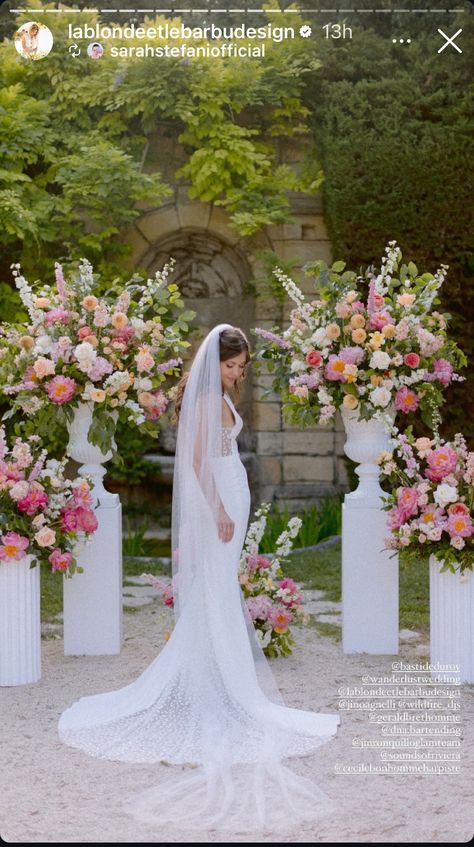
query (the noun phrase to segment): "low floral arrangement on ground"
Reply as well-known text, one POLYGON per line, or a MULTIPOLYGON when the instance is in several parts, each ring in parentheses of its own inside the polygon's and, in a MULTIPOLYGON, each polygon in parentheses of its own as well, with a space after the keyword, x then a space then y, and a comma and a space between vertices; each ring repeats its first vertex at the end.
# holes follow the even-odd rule
POLYGON ((333 419, 337 409, 356 410, 362 419, 376 417, 389 419, 389 410, 407 413, 420 409, 423 420, 430 426, 433 413, 443 403, 442 390, 453 380, 463 379, 455 371, 466 364, 465 356, 447 336, 447 325, 450 315, 432 309, 441 302, 436 298, 446 276, 447 266, 443 264, 435 275, 419 272, 413 262, 401 265, 402 253, 394 240, 386 248, 379 274, 369 265, 363 277, 345 269, 345 262, 337 261, 329 269, 323 261, 307 263, 302 270, 314 279, 317 298, 307 302, 299 287, 277 267, 275 275, 296 305, 290 314, 290 325, 285 331, 257 328, 257 363, 265 362, 269 371, 274 373, 273 389, 282 395, 284 415, 290 422, 301 425, 326 424, 333 419))
POLYGON ((277 539, 275 553, 270 556, 259 554, 259 547, 266 528, 267 516, 271 507, 271 503, 263 503, 255 513, 255 520, 248 529, 239 568, 239 578, 246 604, 255 627, 257 639, 267 656, 290 655, 294 644, 290 626, 291 622, 308 623, 311 616, 304 609, 301 591, 292 579, 284 576, 283 565, 292 548, 294 539, 299 533, 302 523, 301 518, 291 517, 286 528, 277 539))
POLYGON ((391 534, 386 540, 386 547, 397 550, 405 550, 407 559, 418 560, 434 554, 442 564, 441 570, 462 571, 474 568, 474 453, 468 450, 464 436, 458 432, 450 442, 438 438, 414 438, 410 426, 405 433, 397 435, 392 453, 383 453, 378 457, 382 472, 381 479, 390 483, 393 493, 384 498, 388 512, 388 525, 391 534))
POLYGON ((111 448, 115 424, 108 412, 117 408, 120 417, 152 435, 157 435, 157 422, 167 407, 170 397, 164 386, 167 376, 179 374, 180 354, 190 345, 183 337, 195 312, 184 309, 177 285, 168 283, 168 276, 174 265, 174 259, 145 283, 136 275, 119 292, 96 297, 97 284, 91 264, 83 258, 74 279, 66 282, 61 265, 56 262, 56 286, 41 285, 34 290, 21 274, 19 264, 12 266, 16 284, 30 319, 29 325, 5 325, 0 328, 0 382, 4 394, 13 398, 7 417, 19 411, 37 420, 44 412, 49 423, 53 414, 64 425, 73 418, 73 407, 82 401, 93 403, 93 417, 88 439, 106 452, 111 448))
POLYGON ((2 562, 17 561, 28 555, 40 563, 50 566, 53 572, 58 571, 71 576, 75 572, 84 570, 76 564, 77 554, 97 529, 98 523, 93 507, 90 485, 86 479, 80 477, 74 480, 64 479, 64 469, 67 459, 61 462, 48 458, 46 450, 40 450, 40 436, 31 435, 26 439, 16 438, 10 450, 8 446, 4 427, 0 427, 0 568, 2 562))
MULTIPOLYGON (((255 514, 256 520, 249 526, 239 567, 239 580, 250 616, 254 624, 257 639, 267 656, 290 655, 295 641, 291 634, 290 624, 296 622, 306 624, 310 617, 303 607, 302 594, 295 582, 291 578, 285 577, 282 568, 286 556, 290 553, 294 539, 299 532, 302 522, 297 516, 289 520, 287 528, 278 538, 275 554, 271 556, 259 554, 259 546, 264 533, 270 504, 265 502, 255 514)), ((170 579, 142 573, 142 578, 159 590, 164 604, 173 608, 173 587, 170 579)))

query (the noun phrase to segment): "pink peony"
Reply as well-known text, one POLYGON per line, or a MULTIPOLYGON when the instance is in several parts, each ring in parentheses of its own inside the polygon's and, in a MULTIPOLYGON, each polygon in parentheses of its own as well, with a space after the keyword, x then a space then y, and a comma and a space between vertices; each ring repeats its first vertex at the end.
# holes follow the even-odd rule
POLYGON ((318 351, 314 350, 307 353, 306 357, 306 361, 311 367, 315 367, 319 366, 322 362, 322 354, 318 351))
POLYGON ((447 523, 447 530, 452 537, 460 537, 464 538, 469 537, 474 533, 474 528, 470 516, 462 513, 458 513, 454 514, 450 514, 447 523))
POLYGON ((357 365, 361 363, 364 357, 364 351, 361 347, 357 346, 349 346, 341 349, 339 353, 339 357, 347 364, 353 364, 357 365))
POLYGON ((344 373, 346 363, 343 359, 336 355, 333 354, 329 356, 328 363, 325 368, 325 375, 328 380, 346 382, 347 378, 344 373))
POLYGON ((58 375, 49 382, 46 389, 49 397, 52 402, 58 405, 61 405, 69 401, 74 395, 77 384, 74 379, 64 376, 58 375))
POLYGON ((275 607, 270 610, 268 616, 268 620, 276 632, 280 634, 286 632, 290 623, 292 620, 291 612, 287 609, 281 606, 275 607))
POLYGON ((445 359, 438 359, 433 362, 433 372, 426 375, 427 381, 432 381, 436 380, 445 386, 449 385, 452 380, 453 372, 454 371, 453 367, 449 361, 445 359))
POLYGON ((370 318, 369 323, 370 328, 376 330, 382 330, 385 325, 389 324, 394 325, 394 320, 390 314, 386 311, 376 311, 370 318))
POLYGON ((98 521, 93 511, 82 506, 78 506, 76 510, 78 525, 78 529, 88 533, 95 532, 98 527, 98 521))
POLYGON ((397 504, 399 509, 404 516, 405 520, 416 514, 418 510, 418 492, 416 488, 404 487, 397 493, 397 504))
POLYGON ((365 311, 365 305, 362 301, 358 300, 357 300, 353 302, 352 301, 351 307, 353 312, 356 313, 360 313, 364 311, 365 311))
POLYGON ((395 399, 395 409, 408 413, 417 409, 419 404, 419 395, 413 390, 404 385, 397 392, 395 399))
POLYGON ((429 466, 425 472, 425 476, 432 481, 438 482, 442 480, 456 469, 457 461, 457 454, 451 447, 445 446, 430 451, 426 458, 427 464, 429 466))
POLYGON ((93 501, 89 484, 84 480, 82 480, 74 486, 72 492, 73 499, 75 503, 84 506, 91 506, 93 501))
POLYGON ((407 366, 414 369, 418 367, 420 363, 420 358, 418 354, 414 352, 410 352, 404 356, 404 361, 407 366))
POLYGON ((113 366, 108 360, 101 356, 97 356, 89 370, 88 375, 91 380, 95 382, 101 379, 106 374, 110 374, 113 370, 113 366))
POLYGON ((273 604, 269 596, 264 594, 263 594, 247 598, 245 602, 251 617, 254 621, 258 619, 265 621, 268 619, 273 608, 273 604))
POLYGON ((70 316, 70 312, 61 307, 51 309, 46 315, 45 320, 46 325, 51 325, 52 323, 59 322, 65 324, 69 323, 70 316))
POLYGON ((61 527, 64 532, 76 531, 78 527, 78 518, 76 510, 69 508, 67 508, 62 511, 61 516, 61 527))
POLYGON ((272 564, 271 560, 267 557, 263 555, 258 555, 257 558, 257 567, 262 569, 266 569, 270 568, 272 564))
POLYGON ((69 552, 62 552, 59 548, 55 548, 48 558, 52 565, 52 572, 59 571, 63 572, 68 570, 73 558, 72 554, 69 552))
POLYGON ((19 560, 24 556, 29 545, 29 539, 14 532, 9 532, 0 537, 0 541, 2 546, 0 546, 0 560, 8 561, 19 560))
POLYGON ((19 510, 25 513, 29 516, 33 516, 37 512, 45 509, 49 499, 46 493, 40 483, 34 482, 30 485, 28 493, 25 497, 18 501, 17 505, 19 510))

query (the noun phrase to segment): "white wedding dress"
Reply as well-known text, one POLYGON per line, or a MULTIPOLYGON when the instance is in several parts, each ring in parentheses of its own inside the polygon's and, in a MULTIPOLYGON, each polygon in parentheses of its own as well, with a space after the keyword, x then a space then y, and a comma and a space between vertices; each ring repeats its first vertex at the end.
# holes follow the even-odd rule
MULTIPOLYGON (((313 820, 335 809, 335 803, 310 779, 298 775, 280 762, 285 757, 309 754, 333 737, 341 720, 337 714, 325 714, 285 707, 256 639, 238 579, 238 566, 249 520, 250 496, 246 471, 239 456, 236 439, 243 422, 228 394, 224 395, 236 421, 231 428, 220 427, 221 453, 213 458, 213 474, 217 490, 235 527, 231 542, 220 542, 215 526, 211 533, 203 511, 199 525, 203 533, 198 543, 205 552, 205 566, 193 576, 192 590, 170 637, 156 658, 134 682, 119 690, 81 698, 61 715, 58 728, 61 741, 96 757, 134 763, 156 763, 164 779, 125 801, 126 810, 142 821, 198 831, 205 828, 238 832, 294 827, 297 820, 313 820)), ((202 508, 201 495, 196 482, 196 508, 202 508)))

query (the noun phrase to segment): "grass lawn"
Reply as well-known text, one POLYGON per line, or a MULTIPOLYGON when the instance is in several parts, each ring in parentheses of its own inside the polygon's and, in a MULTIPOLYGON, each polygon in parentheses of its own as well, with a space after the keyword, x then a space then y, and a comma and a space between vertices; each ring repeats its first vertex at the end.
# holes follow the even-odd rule
MULTIPOLYGON (((325 599, 332 601, 341 601, 341 545, 339 544, 317 551, 310 551, 290 556, 288 565, 284 573, 309 588, 325 591, 325 599)), ((406 628, 424 632, 429 632, 429 576, 428 563, 424 562, 417 567, 404 565, 401 560, 400 571, 400 629, 406 628)), ((43 568, 41 574, 41 610, 42 620, 51 622, 57 614, 62 611, 62 577, 43 568)), ((128 576, 139 575, 144 572, 160 575, 170 574, 170 566, 159 561, 144 561, 128 556, 123 563, 123 574, 128 576)), ((335 624, 318 621, 313 616, 312 623, 322 634, 341 639, 341 628, 335 624)), ((73 578, 80 579, 80 574, 73 578)))
MULTIPOLYGON (((285 572, 298 582, 303 582, 306 588, 326 591, 325 600, 341 601, 341 544, 320 550, 291 555, 285 572)), ((400 629, 410 629, 422 632, 429 632, 429 575, 428 562, 423 562, 417 567, 404 565, 402 558, 400 564, 399 590, 400 600, 400 629)), ((341 629, 337 625, 316 621, 313 617, 314 624, 321 633, 341 638, 341 629)))

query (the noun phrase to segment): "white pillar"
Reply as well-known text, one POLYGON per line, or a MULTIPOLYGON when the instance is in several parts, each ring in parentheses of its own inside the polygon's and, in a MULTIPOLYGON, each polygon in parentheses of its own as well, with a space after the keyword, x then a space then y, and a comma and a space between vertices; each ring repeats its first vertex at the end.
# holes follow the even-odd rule
POLYGON ((0 686, 13 686, 38 682, 41 677, 41 634, 40 611, 40 568, 38 564, 30 569, 31 555, 26 555, 20 560, 0 562, 0 686))
POLYGON ((342 641, 344 653, 399 654, 399 610, 398 555, 394 555, 394 550, 384 550, 384 540, 389 534, 386 523, 388 514, 383 509, 381 497, 384 493, 379 484, 379 467, 375 461, 380 452, 389 449, 390 442, 387 425, 375 419, 360 421, 357 413, 343 411, 343 418, 348 438, 344 451, 354 460, 361 463, 356 471, 360 480, 358 488, 345 497, 342 514, 342 641))
POLYGON ((467 570, 463 573, 447 571, 439 572, 443 562, 431 555, 429 564, 430 574, 430 665, 459 665, 459 673, 448 669, 443 673, 443 667, 430 671, 436 679, 448 681, 454 678, 466 683, 474 684, 474 572, 467 570))
POLYGON ((77 557, 77 565, 84 568, 84 573, 77 573, 71 578, 63 577, 64 627, 64 655, 106 655, 119 654, 123 643, 122 576, 122 523, 121 506, 118 494, 109 493, 104 487, 102 480, 106 472, 102 464, 113 456, 111 451, 105 455, 96 447, 88 443, 87 435, 92 413, 89 404, 81 404, 76 411, 75 418, 70 428, 70 442, 68 446, 68 454, 78 461, 84 462, 78 474, 93 476, 92 494, 95 502, 99 504, 95 511, 98 522, 98 528, 91 540, 77 557))

